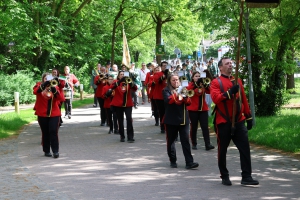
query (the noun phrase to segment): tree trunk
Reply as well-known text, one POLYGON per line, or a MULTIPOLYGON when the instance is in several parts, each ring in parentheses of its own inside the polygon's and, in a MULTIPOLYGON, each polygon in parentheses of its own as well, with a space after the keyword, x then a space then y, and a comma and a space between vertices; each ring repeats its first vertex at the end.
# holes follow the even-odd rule
MULTIPOLYGON (((286 83, 286 87, 287 91, 289 89, 295 89, 294 74, 290 74, 292 75, 287 75, 286 83)), ((295 94, 295 90, 291 90, 290 93, 295 94)))
MULTIPOLYGON (((160 45, 161 43, 161 38, 162 26, 163 22, 162 24, 162 20, 158 15, 156 19, 157 20, 156 25, 156 45, 160 45)), ((160 66, 161 60, 161 55, 156 55, 156 59, 157 64, 159 64, 160 66)), ((154 53, 156 54, 156 52, 154 53)))

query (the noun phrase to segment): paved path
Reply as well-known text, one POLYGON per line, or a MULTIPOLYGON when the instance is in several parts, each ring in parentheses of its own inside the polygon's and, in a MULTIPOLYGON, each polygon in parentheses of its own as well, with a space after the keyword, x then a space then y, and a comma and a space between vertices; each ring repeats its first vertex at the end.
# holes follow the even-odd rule
MULTIPOLYGON (((150 118, 149 105, 144 105, 133 111, 136 143, 119 143, 119 135, 107 134, 109 127, 100 127, 99 108, 88 108, 74 109, 72 120, 65 119, 59 132, 60 146, 60 155, 58 159, 44 157, 40 143, 41 137, 39 125, 35 122, 24 128, 18 138, 0 141, 0 163, 1 177, 0 181, 1 199, 103 199, 108 200, 158 199, 179 199, 183 200, 196 199, 300 199, 300 165, 299 160, 257 148, 252 147, 253 177, 260 181, 260 185, 253 187, 241 186, 239 158, 237 149, 232 145, 228 150, 228 157, 227 161, 233 186, 222 186, 217 165, 217 150, 205 151, 200 128, 198 137, 199 149, 192 151, 194 158, 201 165, 195 170, 186 170, 180 143, 176 144, 178 160, 178 169, 170 169, 166 152, 165 135, 159 133, 159 128, 154 125, 154 119, 150 118)), ((212 142, 216 146, 216 136, 211 134, 212 142)))

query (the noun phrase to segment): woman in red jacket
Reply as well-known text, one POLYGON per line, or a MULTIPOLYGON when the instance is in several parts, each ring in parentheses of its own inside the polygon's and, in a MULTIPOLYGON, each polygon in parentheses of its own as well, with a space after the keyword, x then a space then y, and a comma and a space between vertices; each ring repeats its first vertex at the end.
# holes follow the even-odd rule
POLYGON ((36 96, 36 100, 34 108, 35 109, 35 113, 38 117, 38 122, 40 126, 42 133, 42 144, 45 157, 51 157, 50 148, 52 149, 54 159, 59 157, 59 147, 58 132, 61 114, 59 106, 61 101, 62 101, 58 86, 51 86, 50 81, 47 81, 47 74, 43 74, 42 78, 42 82, 38 82, 33 88, 33 92, 36 96))
MULTIPOLYGON (((203 80, 204 79, 200 78, 200 73, 197 71, 192 73, 192 80, 189 84, 187 88, 189 90, 194 90, 194 95, 191 99, 192 104, 187 107, 188 110, 191 123, 190 136, 192 143, 192 149, 196 150, 197 148, 197 135, 198 123, 199 121, 202 132, 205 144, 205 146, 206 150, 210 150, 215 148, 211 145, 210 140, 208 124, 208 109, 209 111, 207 104, 205 100, 205 93, 210 94, 209 85, 207 85, 203 84, 203 80)), ((206 69, 207 77, 211 77, 208 72, 206 69)))
POLYGON ((111 134, 113 133, 113 127, 115 127, 115 132, 118 131, 117 125, 113 123, 112 116, 111 104, 113 97, 113 89, 112 91, 111 86, 113 82, 113 79, 114 81, 113 75, 108 75, 108 77, 106 85, 103 87, 102 92, 102 97, 104 100, 104 106, 103 106, 106 112, 107 119, 108 125, 109 123, 110 128, 108 133, 111 134))
POLYGON ((111 86, 110 88, 114 90, 114 97, 111 103, 111 107, 112 105, 116 111, 119 127, 120 138, 120 142, 125 142, 124 125, 123 123, 124 119, 124 114, 125 112, 127 123, 127 141, 132 144, 135 140, 134 139, 134 133, 132 119, 132 111, 133 103, 131 95, 131 90, 136 91, 137 87, 132 79, 130 83, 126 81, 129 77, 124 77, 124 71, 119 71, 117 79, 111 86))
POLYGON ((154 99, 153 100, 153 95, 155 88, 154 75, 155 71, 154 67, 154 63, 149 63, 149 67, 151 68, 150 72, 148 72, 146 76, 145 83, 147 86, 147 92, 148 100, 149 104, 151 101, 151 107, 152 113, 151 117, 154 116, 155 120, 155 126, 159 126, 159 118, 158 109, 154 99))

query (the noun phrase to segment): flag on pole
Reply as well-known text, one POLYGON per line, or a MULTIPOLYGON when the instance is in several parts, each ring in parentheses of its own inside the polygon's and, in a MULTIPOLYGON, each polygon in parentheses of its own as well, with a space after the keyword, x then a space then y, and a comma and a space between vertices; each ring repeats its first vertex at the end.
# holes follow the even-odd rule
POLYGON ((126 66, 127 66, 128 69, 130 66, 130 56, 129 49, 126 36, 124 28, 124 25, 123 28, 123 53, 122 64, 126 66))

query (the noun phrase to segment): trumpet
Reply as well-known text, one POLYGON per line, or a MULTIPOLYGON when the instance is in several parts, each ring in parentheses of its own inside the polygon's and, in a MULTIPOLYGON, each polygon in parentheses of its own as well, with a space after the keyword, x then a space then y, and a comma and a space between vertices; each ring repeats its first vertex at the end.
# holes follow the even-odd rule
POLYGON ((203 83, 204 87, 208 87, 210 85, 211 81, 211 79, 209 78, 203 78, 203 83))
POLYGON ((50 86, 52 87, 56 87, 58 85, 58 81, 54 79, 50 80, 50 86))
POLYGON ((125 77, 125 83, 128 84, 132 83, 132 79, 129 77, 125 77))
POLYGON ((181 91, 180 95, 181 94, 184 98, 184 96, 190 97, 193 97, 194 95, 194 90, 188 90, 185 86, 181 91))
POLYGON ((99 73, 99 78, 100 80, 105 79, 107 78, 106 74, 101 73, 100 75, 99 73))
POLYGON ((178 87, 176 90, 177 93, 179 89, 180 91, 179 92, 179 96, 184 97, 193 97, 194 95, 194 90, 189 90, 185 87, 182 87, 181 91, 178 87))
POLYGON ((187 80, 187 77, 185 76, 181 76, 180 79, 180 81, 187 80))

